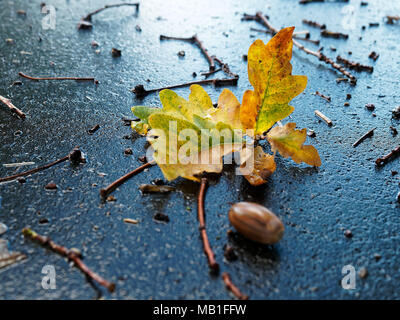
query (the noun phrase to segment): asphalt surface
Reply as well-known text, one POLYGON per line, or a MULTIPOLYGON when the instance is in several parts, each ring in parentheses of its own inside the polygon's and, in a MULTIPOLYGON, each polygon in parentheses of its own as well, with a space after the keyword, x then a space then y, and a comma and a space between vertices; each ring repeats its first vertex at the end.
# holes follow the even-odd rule
MULTIPOLYGON (((167 195, 142 195, 137 186, 163 176, 156 166, 130 180, 113 193, 117 201, 103 202, 98 190, 142 163, 137 159, 144 154, 146 142, 120 120, 131 116, 130 107, 134 105, 161 106, 156 93, 138 101, 130 89, 140 83, 149 89, 193 80, 193 71, 200 80, 200 73, 208 70, 207 62, 196 47, 189 43, 159 40, 159 34, 189 37, 196 33, 211 53, 223 59, 240 77, 238 86, 230 88, 240 100, 244 91, 251 88, 247 77, 246 62, 241 58, 255 39, 269 40, 269 35, 250 31, 250 27, 263 28, 255 22, 241 22, 242 14, 263 11, 277 28, 294 25, 299 30, 310 30, 312 39, 320 38, 319 30, 302 24, 302 19, 311 19, 327 25, 330 30, 349 33, 348 41, 322 38, 321 43, 327 56, 334 58, 339 54, 349 59, 374 66, 374 73, 356 72, 357 86, 335 82, 340 75, 314 58, 294 49, 292 73, 307 75, 309 80, 306 91, 291 102, 296 109, 289 120, 316 132, 316 137, 307 140, 319 150, 322 161, 321 168, 311 168, 277 156, 277 170, 266 185, 255 188, 235 174, 233 166, 227 166, 218 182, 208 188, 205 204, 209 237, 222 271, 228 271, 239 288, 253 299, 399 299, 400 208, 395 198, 399 190, 399 175, 392 176, 392 170, 399 170, 399 159, 395 160, 378 170, 373 161, 399 145, 399 136, 393 136, 389 126, 400 127, 392 117, 391 110, 399 104, 400 49, 399 40, 400 25, 385 25, 384 16, 400 14, 398 1, 369 1, 368 6, 360 6, 360 0, 347 3, 315 3, 300 6, 297 1, 143 1, 137 14, 134 8, 109 9, 93 17, 93 31, 77 30, 76 25, 82 16, 112 1, 47 1, 57 9, 55 30, 43 30, 40 1, 0 1, 0 94, 9 98, 27 114, 25 121, 15 118, 4 105, 0 107, 0 164, 31 161, 38 165, 57 160, 77 145, 86 153, 87 163, 76 167, 67 162, 28 177, 23 185, 16 181, 0 184, 0 221, 10 229, 0 237, 8 240, 10 249, 24 253, 29 257, 26 261, 0 272, 0 299, 92 299, 101 295, 107 299, 231 299, 220 278, 210 275, 199 237, 196 204, 198 184, 180 179, 169 183, 178 190, 167 195), (231 229, 227 215, 231 202, 252 201, 265 205, 281 218, 286 228, 284 238, 274 246, 257 245, 238 236, 228 237, 227 230, 231 229), (23 238, 21 231, 26 225, 60 244, 81 249, 87 265, 105 278, 116 283, 118 289, 112 294, 87 282, 81 272, 57 255, 23 238), (19 78, 19 71, 38 76, 94 76, 100 84, 65 81, 35 82, 19 78), (356 277, 356 289, 344 290, 341 285, 343 266, 351 264, 357 272, 362 268, 369 270, 366 278, 356 277), (56 290, 46 290, 41 287, 44 265, 54 265, 56 273, 56 290), (226 243, 232 245, 238 256, 238 261, 228 262, 222 257, 226 243), (329 127, 313 115, 317 108, 333 120, 333 126, 329 127), (376 126, 375 134, 355 148, 351 145, 366 132, 376 126), (153 221, 153 215, 160 212, 169 215, 171 222, 164 224, 153 221), (332 98, 330 103, 313 94, 318 90, 332 98), (114 47, 122 50, 121 58, 113 58, 110 51, 114 47), (367 57, 374 49, 380 55, 376 63, 367 57), (57 184, 57 191, 44 190, 49 181, 57 184), (124 217, 140 220, 137 225, 123 223, 124 217), (91 136, 86 131, 98 123, 101 128, 91 136), (373 113, 364 108, 367 103, 376 104, 373 113), (350 106, 344 106, 347 92, 351 94, 350 106), (354 21, 354 29, 347 30, 343 27, 354 21), (351 230, 353 238, 344 237, 345 230, 351 230), (133 155, 124 155, 125 148, 133 149, 133 155), (370 27, 369 22, 380 22, 378 27, 370 27), (91 46, 92 40, 99 43, 98 49, 91 46), (17 10, 26 10, 26 15, 17 14, 17 10), (14 44, 6 43, 6 38, 14 39, 14 44), (14 81, 22 81, 22 85, 12 85, 14 81), (176 53, 186 51, 183 58, 176 53)), ((222 89, 207 86, 206 90, 215 102, 222 89)), ((0 166, 0 177, 11 174, 16 170, 0 166)), ((181 96, 188 97, 189 88, 176 89, 181 96)), ((308 47, 317 50, 318 46, 306 43, 308 47)))

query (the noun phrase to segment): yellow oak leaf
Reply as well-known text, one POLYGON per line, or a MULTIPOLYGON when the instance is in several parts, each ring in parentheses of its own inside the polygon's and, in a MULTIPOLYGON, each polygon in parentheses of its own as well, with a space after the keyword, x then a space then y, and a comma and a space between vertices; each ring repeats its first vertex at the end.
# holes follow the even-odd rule
POLYGON ((250 157, 248 157, 246 161, 242 163, 239 169, 240 171, 251 185, 256 186, 266 183, 266 179, 276 170, 276 164, 274 160, 274 155, 271 155, 264 152, 261 146, 257 146, 256 148, 252 149, 252 153, 250 157))
POLYGON ((305 89, 307 82, 307 77, 299 75, 292 75, 292 66, 290 62, 292 55, 292 36, 294 27, 290 27, 280 30, 266 45, 260 40, 256 40, 250 47, 248 53, 248 74, 249 80, 255 91, 248 90, 244 93, 240 110, 240 119, 244 129, 249 129, 254 130, 254 135, 261 135, 272 127, 276 122, 285 118, 293 112, 294 108, 288 104, 292 99, 298 95, 305 89))
POLYGON ((312 166, 321 166, 321 160, 319 155, 317 151, 313 146, 309 145, 303 145, 306 139, 306 129, 298 130, 295 129, 296 125, 295 123, 288 123, 282 127, 278 126, 273 128, 268 132, 267 137, 268 140, 271 145, 272 152, 280 151, 278 152, 285 158, 291 157, 296 163, 304 162, 312 166))

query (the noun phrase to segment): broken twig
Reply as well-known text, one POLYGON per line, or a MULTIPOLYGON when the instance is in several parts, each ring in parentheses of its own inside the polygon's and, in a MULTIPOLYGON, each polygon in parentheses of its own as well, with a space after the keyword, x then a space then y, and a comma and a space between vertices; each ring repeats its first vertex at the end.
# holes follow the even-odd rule
POLYGON ((198 197, 198 214, 199 226, 200 234, 202 239, 204 251, 207 257, 208 263, 213 272, 217 273, 219 270, 219 266, 215 259, 215 255, 209 243, 208 237, 206 231, 205 219, 204 206, 204 202, 205 192, 207 184, 207 178, 202 178, 199 192, 198 197))
POLYGON ((331 97, 327 96, 323 94, 318 91, 316 91, 315 94, 316 95, 320 96, 322 98, 328 102, 331 102, 331 97))
POLYGON ((330 119, 321 112, 319 110, 315 110, 315 115, 322 119, 328 126, 332 126, 333 124, 331 119, 330 119))
POLYGON ((356 141, 353 145, 354 149, 356 147, 366 139, 366 138, 371 137, 373 136, 374 132, 374 130, 377 128, 374 128, 372 129, 366 133, 356 141))
POLYGON ((392 150, 392 151, 385 155, 377 159, 375 162, 378 167, 381 167, 398 156, 400 155, 400 146, 397 147, 392 150))
POLYGON ((228 290, 230 290, 238 299, 243 300, 248 300, 249 298, 248 296, 243 294, 232 282, 230 276, 227 272, 225 272, 222 274, 222 278, 228 290))
POLYGON ((359 71, 365 71, 370 72, 372 73, 374 68, 372 66, 364 65, 361 64, 357 62, 351 61, 340 56, 340 55, 338 56, 337 57, 337 61, 343 64, 349 68, 349 69, 359 71))
POLYGON ((68 155, 48 164, 23 172, 13 175, 2 178, 0 178, 0 183, 3 182, 14 180, 20 177, 30 175, 37 172, 47 169, 59 163, 63 162, 67 160, 70 160, 72 164, 76 164, 83 163, 86 161, 83 157, 82 152, 78 149, 80 148, 75 148, 68 155))
POLYGON ((101 197, 106 198, 108 195, 110 193, 116 189, 119 186, 132 177, 141 172, 145 169, 152 166, 155 162, 151 161, 152 162, 148 162, 137 168, 125 175, 108 185, 106 188, 100 190, 100 193, 101 197))
POLYGON ((178 37, 174 37, 162 35, 160 35, 160 40, 176 40, 189 42, 195 44, 201 51, 207 60, 209 64, 209 70, 214 72, 215 68, 214 59, 209 55, 208 51, 204 46, 200 40, 198 39, 197 35, 193 35, 192 37, 186 38, 178 37))
POLYGON ((22 77, 27 79, 35 81, 48 80, 66 80, 85 81, 93 81, 96 85, 98 82, 95 78, 91 77, 35 77, 29 76, 21 72, 17 73, 22 77))
POLYGON ((1 102, 8 107, 11 111, 12 112, 18 115, 21 119, 25 119, 26 117, 25 113, 24 113, 19 109, 12 104, 11 100, 8 99, 0 95, 0 102, 1 102))
POLYGON ((55 243, 49 238, 38 234, 34 231, 28 228, 24 228, 22 231, 23 235, 37 242, 43 246, 47 247, 54 252, 68 258, 69 260, 74 262, 75 266, 79 269, 90 279, 95 281, 109 290, 109 292, 114 292, 115 288, 115 284, 106 280, 97 274, 87 267, 81 259, 81 255, 73 250, 71 250, 55 243))
POLYGON ((196 81, 188 82, 176 85, 168 86, 155 89, 146 90, 143 85, 139 85, 135 86, 136 87, 130 90, 139 98, 143 98, 149 94, 160 91, 165 89, 169 89, 185 87, 190 86, 194 84, 212 84, 217 87, 220 86, 227 85, 231 85, 236 86, 238 81, 238 78, 234 77, 235 78, 223 79, 207 79, 196 81))

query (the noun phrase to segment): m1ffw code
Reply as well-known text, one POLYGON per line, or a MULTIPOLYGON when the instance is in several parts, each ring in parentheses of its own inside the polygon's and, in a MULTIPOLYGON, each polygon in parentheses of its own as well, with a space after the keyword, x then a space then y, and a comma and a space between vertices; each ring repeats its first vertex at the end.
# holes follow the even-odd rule
POLYGON ((246 311, 246 305, 209 305, 205 304, 207 305, 198 305, 197 312, 198 315, 234 315, 232 314, 240 315, 244 315, 246 311))

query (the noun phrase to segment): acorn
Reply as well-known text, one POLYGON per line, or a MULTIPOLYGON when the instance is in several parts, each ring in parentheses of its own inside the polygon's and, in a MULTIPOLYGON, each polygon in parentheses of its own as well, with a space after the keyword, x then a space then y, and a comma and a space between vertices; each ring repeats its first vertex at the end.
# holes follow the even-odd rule
POLYGON ((233 204, 229 212, 229 218, 230 222, 240 234, 251 240, 264 244, 272 244, 278 242, 282 237, 284 233, 284 226, 280 219, 272 212, 268 209, 256 203, 246 202, 241 202, 233 204))

